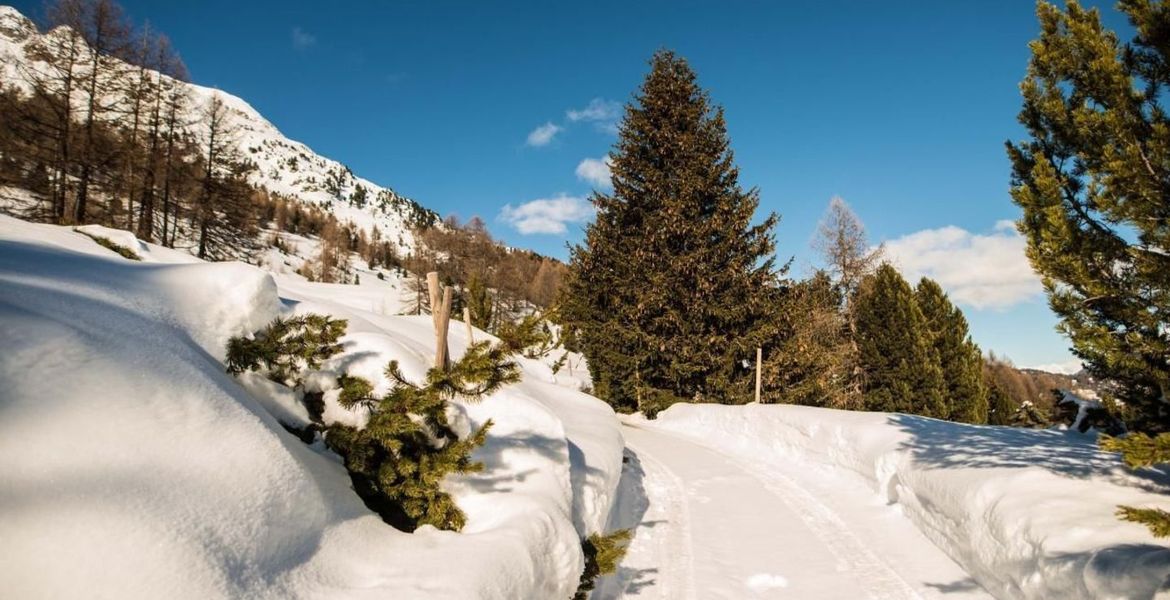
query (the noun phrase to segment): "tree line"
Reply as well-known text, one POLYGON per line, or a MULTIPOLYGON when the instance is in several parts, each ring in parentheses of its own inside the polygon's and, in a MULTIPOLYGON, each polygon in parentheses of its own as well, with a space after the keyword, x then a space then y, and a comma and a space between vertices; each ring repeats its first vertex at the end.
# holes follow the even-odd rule
POLYGON ((240 249, 253 248, 258 225, 252 199, 256 191, 245 178, 254 165, 239 154, 228 106, 216 92, 198 104, 188 91, 186 67, 165 36, 146 26, 134 27, 113 0, 55 0, 45 9, 44 35, 31 36, 25 47, 28 60, 17 61, 18 81, 7 82, 0 92, 0 110, 7 116, 0 124, 0 182, 33 193, 38 200, 23 216, 63 224, 101 223, 133 231, 142 239, 170 246, 189 242, 198 257, 212 259, 233 258, 240 249))
POLYGON ((778 215, 755 216, 759 191, 741 189, 721 107, 715 106, 684 58, 663 50, 652 57, 649 72, 619 126, 619 138, 612 153, 613 191, 593 193, 598 218, 587 227, 583 244, 573 248, 568 277, 560 295, 561 315, 570 343, 587 357, 596 393, 618 409, 653 414, 676 402, 744 403, 753 400, 755 348, 762 349, 762 400, 833 408, 901 412, 970 423, 1022 424, 1021 407, 1045 397, 1005 373, 1011 366, 989 364, 970 336, 966 319, 937 282, 926 277, 912 285, 866 239, 861 222, 841 199, 832 200, 815 242, 826 266, 803 279, 791 277, 789 265, 775 263, 773 232, 778 215))
MULTIPOLYGON (((440 270, 445 283, 461 290, 457 303, 472 302, 476 324, 489 330, 527 310, 550 305, 564 272, 564 264, 528 251, 508 249, 492 238, 480 218, 462 224, 452 217, 440 224, 434 214, 384 191, 377 195, 357 184, 347 200, 354 207, 403 208, 419 246, 410 256, 401 256, 397 245, 376 227, 364 229, 338 219, 328 211, 250 184, 248 178, 258 166, 241 150, 237 122, 222 93, 193 94, 185 65, 166 37, 147 25, 134 26, 114 0, 55 0, 46 6, 41 31, 25 31, 26 60, 17 61, 18 77, 0 86, 0 182, 6 194, 31 194, 34 201, 20 203, 23 218, 61 224, 97 223, 132 231, 142 240, 185 249, 207 260, 251 259, 266 246, 290 253, 291 248, 281 231, 318 239, 318 250, 296 270, 308 280, 335 283, 357 283, 353 254, 371 268, 418 273, 440 270)), ((343 167, 331 170, 322 188, 340 199, 343 185, 354 177, 343 167)), ((299 168, 295 156, 284 167, 295 172, 299 168)))

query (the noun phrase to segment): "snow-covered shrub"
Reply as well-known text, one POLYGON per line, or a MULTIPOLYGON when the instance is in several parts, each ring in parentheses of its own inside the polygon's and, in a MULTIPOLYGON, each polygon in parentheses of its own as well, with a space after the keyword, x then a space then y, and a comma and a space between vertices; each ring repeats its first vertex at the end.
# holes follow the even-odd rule
POLYGON ((449 419, 448 401, 454 398, 478 399, 520 379, 518 366, 507 359, 507 352, 502 346, 481 342, 470 347, 464 356, 447 370, 433 368, 428 371, 425 384, 417 385, 405 379, 396 361, 390 361, 385 374, 395 384, 389 393, 380 398, 373 397, 373 385, 363 378, 342 376, 338 381, 342 390, 338 401, 346 408, 364 407, 370 413, 366 427, 360 428, 335 423, 327 429, 326 444, 343 458, 357 492, 371 509, 396 528, 411 532, 421 525, 431 525, 439 529, 460 530, 465 522, 465 515, 440 485, 447 475, 477 472, 484 466, 471 460, 471 453, 484 443, 491 420, 461 439, 449 419))
POLYGON ((620 529, 607 534, 595 533, 582 540, 582 550, 585 561, 585 565, 574 600, 588 600, 590 593, 594 588, 598 577, 615 573, 621 561, 625 556, 632 534, 631 529, 620 529))
POLYGON ((532 313, 515 322, 507 320, 502 320, 495 332, 505 349, 512 353, 518 353, 530 358, 535 358, 543 356, 557 346, 554 337, 544 316, 539 313, 532 313))
POLYGON ((228 372, 237 375, 246 371, 264 370, 270 380, 293 387, 300 385, 300 373, 305 369, 318 369, 322 361, 331 357, 341 351, 340 338, 345 332, 347 325, 345 320, 317 314, 308 314, 287 318, 278 318, 262 330, 257 332, 251 337, 233 337, 228 341, 226 361, 228 372))

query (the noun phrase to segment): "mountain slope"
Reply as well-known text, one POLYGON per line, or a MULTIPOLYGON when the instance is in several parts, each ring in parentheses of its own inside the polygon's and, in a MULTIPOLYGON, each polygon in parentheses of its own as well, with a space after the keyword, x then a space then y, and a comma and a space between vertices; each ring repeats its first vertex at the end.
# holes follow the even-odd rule
MULTIPOLYGON (((288 138, 243 99, 223 91, 188 83, 181 83, 189 99, 181 119, 188 133, 198 140, 203 134, 202 115, 213 97, 218 97, 228 108, 236 147, 256 167, 249 176, 251 184, 273 193, 326 209, 343 222, 350 222, 362 229, 379 228, 382 238, 395 244, 402 251, 410 251, 415 246, 411 230, 418 225, 430 225, 439 221, 436 213, 386 187, 355 175, 342 163, 317 154, 305 144, 288 138)), ((13 7, 0 6, 0 80, 27 93, 30 87, 25 72, 38 66, 31 50, 40 41, 65 34, 60 28, 44 33, 39 32, 33 22, 13 7)), ((77 91, 73 101, 81 103, 81 93, 77 91)), ((121 98, 109 98, 108 103, 117 103, 121 98)), ((175 81, 164 75, 163 81, 175 81)))

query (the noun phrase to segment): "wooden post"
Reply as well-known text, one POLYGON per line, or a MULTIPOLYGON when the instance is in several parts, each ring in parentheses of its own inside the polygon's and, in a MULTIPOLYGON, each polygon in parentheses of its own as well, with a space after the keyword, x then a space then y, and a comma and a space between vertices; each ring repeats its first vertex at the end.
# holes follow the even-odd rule
POLYGON ((473 329, 469 307, 465 306, 463 308, 463 319, 467 329, 468 343, 470 345, 475 343, 473 329))
POLYGON ((445 370, 448 368, 448 347, 447 343, 452 299, 452 288, 446 286, 443 291, 442 301, 439 310, 434 312, 436 324, 436 346, 435 367, 445 370))
POLYGON ((437 331, 439 324, 438 315, 441 309, 441 304, 442 300, 440 293, 439 281, 437 272, 432 271, 427 273, 427 283, 429 295, 431 312, 433 323, 437 331))
POLYGON ((761 377, 762 355, 762 348, 757 346, 756 359, 755 392, 755 402, 759 403, 761 399, 761 377))

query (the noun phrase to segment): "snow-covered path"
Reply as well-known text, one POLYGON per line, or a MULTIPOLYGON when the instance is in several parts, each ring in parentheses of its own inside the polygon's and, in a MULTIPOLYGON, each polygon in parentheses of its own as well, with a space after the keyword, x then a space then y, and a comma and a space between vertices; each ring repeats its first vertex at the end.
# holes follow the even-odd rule
POLYGON ((691 439, 656 429, 650 423, 628 423, 623 429, 628 448, 615 526, 635 528, 635 538, 618 574, 601 583, 594 599, 629 598, 698 599, 793 598, 841 599, 984 598, 988 595, 908 521, 860 483, 823 469, 778 461, 747 463, 691 439))

